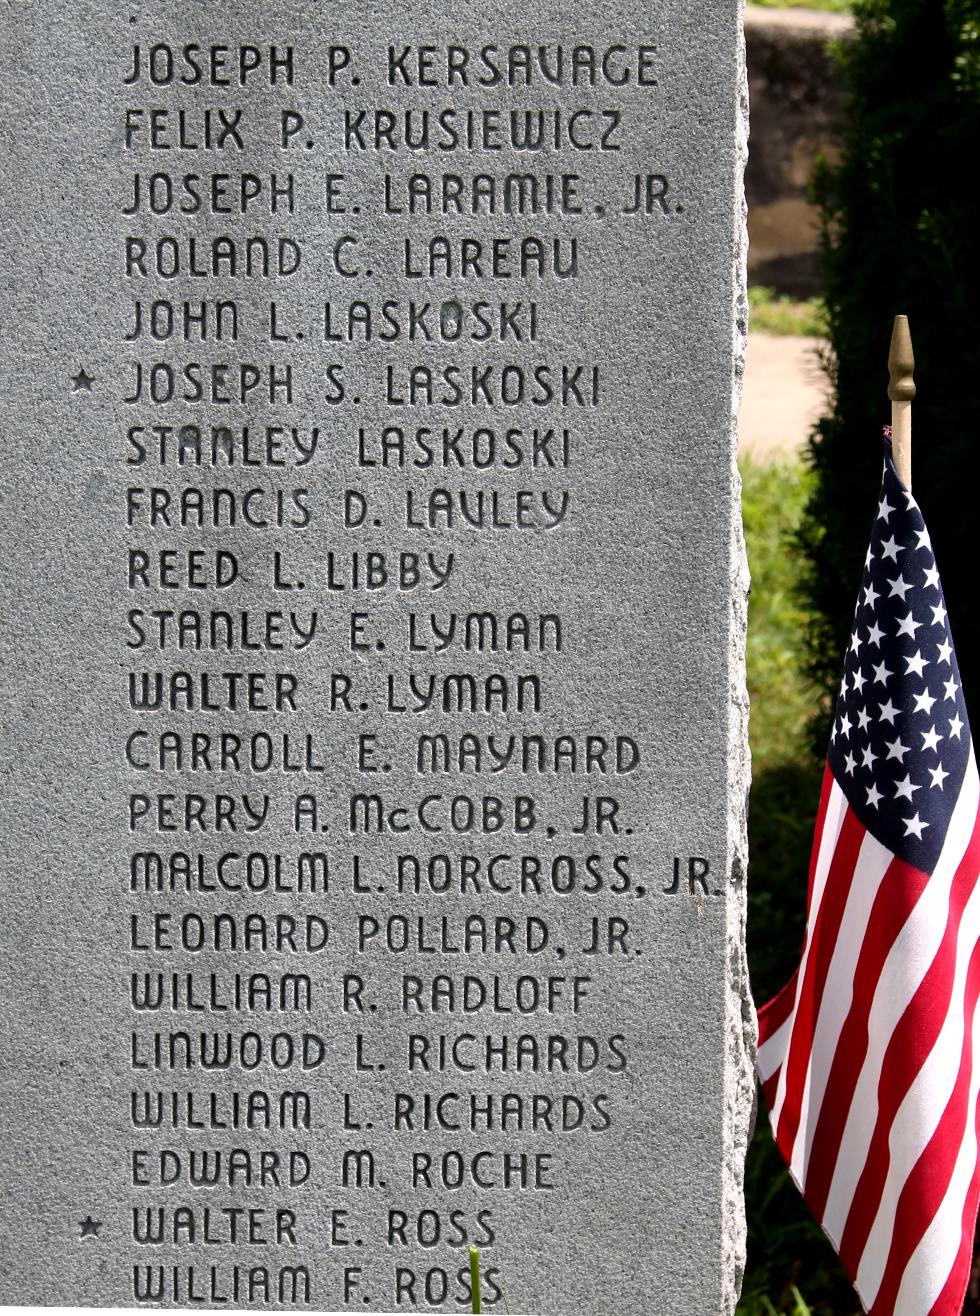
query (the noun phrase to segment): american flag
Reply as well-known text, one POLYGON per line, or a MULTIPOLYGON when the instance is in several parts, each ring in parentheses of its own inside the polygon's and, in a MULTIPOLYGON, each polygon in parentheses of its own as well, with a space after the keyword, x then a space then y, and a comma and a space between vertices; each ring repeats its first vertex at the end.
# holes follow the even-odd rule
POLYGON ((938 572, 923 515, 896 472, 887 440, 883 481, 831 735, 811 856, 805 942, 799 967, 785 989, 760 1011, 759 1073, 776 1141, 812 1212, 836 1248, 867 1312, 875 1316, 959 1316, 969 1277, 979 1188, 977 1115, 980 1084, 980 820, 980 781, 938 572))

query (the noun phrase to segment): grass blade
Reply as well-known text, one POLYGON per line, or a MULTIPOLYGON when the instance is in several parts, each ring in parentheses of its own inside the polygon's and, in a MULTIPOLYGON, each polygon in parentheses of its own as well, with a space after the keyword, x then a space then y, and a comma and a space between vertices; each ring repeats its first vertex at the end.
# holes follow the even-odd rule
POLYGON ((469 1254, 472 1300, 472 1314, 482 1314, 479 1262, 479 1252, 477 1248, 471 1245, 469 1249, 469 1254))

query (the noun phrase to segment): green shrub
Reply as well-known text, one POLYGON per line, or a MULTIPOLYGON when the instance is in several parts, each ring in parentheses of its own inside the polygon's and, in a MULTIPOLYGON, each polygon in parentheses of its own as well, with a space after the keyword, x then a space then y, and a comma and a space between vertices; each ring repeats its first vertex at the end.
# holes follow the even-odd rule
POLYGON ((875 504, 880 467, 880 433, 889 416, 886 364, 893 315, 909 315, 915 351, 918 394, 913 410, 913 486, 932 533, 969 704, 977 710, 980 693, 980 609, 976 609, 976 501, 980 456, 975 430, 980 416, 980 345, 976 309, 980 287, 980 194, 974 169, 980 132, 980 0, 855 0, 856 34, 841 54, 850 95, 839 166, 820 169, 815 187, 823 218, 823 269, 834 396, 832 413, 818 425, 809 445, 816 480, 800 538, 807 560, 806 589, 812 613, 808 631, 810 670, 824 693, 822 715, 814 726, 818 745, 826 746, 829 699, 838 685, 875 504))
MULTIPOLYGON (((760 1004, 780 988, 795 968, 802 947, 809 854, 823 768, 821 759, 810 752, 806 731, 815 691, 805 675, 803 636, 808 617, 800 602, 801 557, 792 550, 813 480, 797 460, 764 462, 742 458, 743 511, 751 584, 747 657, 753 778, 749 810, 748 951, 753 991, 760 1004)), ((798 1316, 802 1309, 793 1293, 796 1284, 814 1316, 849 1316, 859 1310, 852 1290, 827 1240, 810 1216, 771 1139, 765 1112, 761 1110, 746 1169, 746 1204, 748 1220, 748 1259, 740 1316, 798 1316)))
POLYGON ((748 949, 754 997, 760 1004, 778 991, 795 967, 803 941, 808 860, 823 764, 809 752, 807 729, 815 692, 803 673, 805 655, 802 640, 808 618, 799 601, 801 562, 791 549, 812 483, 799 461, 764 462, 742 458, 743 515, 752 582, 749 604, 747 659, 753 775, 749 814, 749 894, 748 949))
POLYGON ((758 284, 749 288, 748 292, 750 313, 749 320, 750 331, 793 336, 821 336, 824 332, 823 306, 819 298, 798 300, 785 295, 777 295, 773 289, 758 284))

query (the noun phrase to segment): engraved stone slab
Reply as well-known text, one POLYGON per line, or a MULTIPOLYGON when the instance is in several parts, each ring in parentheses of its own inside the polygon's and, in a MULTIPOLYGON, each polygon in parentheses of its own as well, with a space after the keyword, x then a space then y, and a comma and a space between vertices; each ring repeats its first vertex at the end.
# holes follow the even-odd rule
POLYGON ((734 433, 744 323, 742 173, 746 132, 741 17, 736 0, 457 3, 320 5, 46 0, 4 6, 2 51, 3 671, 3 1303, 446 1312, 469 1309, 468 1244, 480 1247, 484 1311, 700 1315, 734 1310, 742 1256, 741 1167, 752 1091, 743 953, 744 594, 734 433))

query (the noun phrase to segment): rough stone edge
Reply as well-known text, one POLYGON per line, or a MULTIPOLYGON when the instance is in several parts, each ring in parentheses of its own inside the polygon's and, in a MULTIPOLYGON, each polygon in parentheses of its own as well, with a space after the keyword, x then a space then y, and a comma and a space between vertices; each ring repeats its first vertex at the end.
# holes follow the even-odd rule
POLYGON ((754 1073, 756 1018, 750 990, 746 950, 747 811, 751 769, 748 739, 748 699, 745 659, 749 576, 741 518, 741 481, 737 463, 738 427, 748 330, 747 273, 748 235, 744 175, 748 154, 749 122, 748 83, 744 29, 744 0, 739 0, 735 121, 735 211, 733 217, 733 344, 729 446, 732 496, 729 561, 731 609, 728 651, 729 692, 728 729, 729 788, 726 851, 730 868, 726 885, 727 979, 725 1044, 726 1082, 723 1120, 722 1213, 722 1314, 732 1316, 741 1291, 746 1255, 746 1224, 744 1194, 745 1158, 754 1118, 756 1090, 754 1073))

